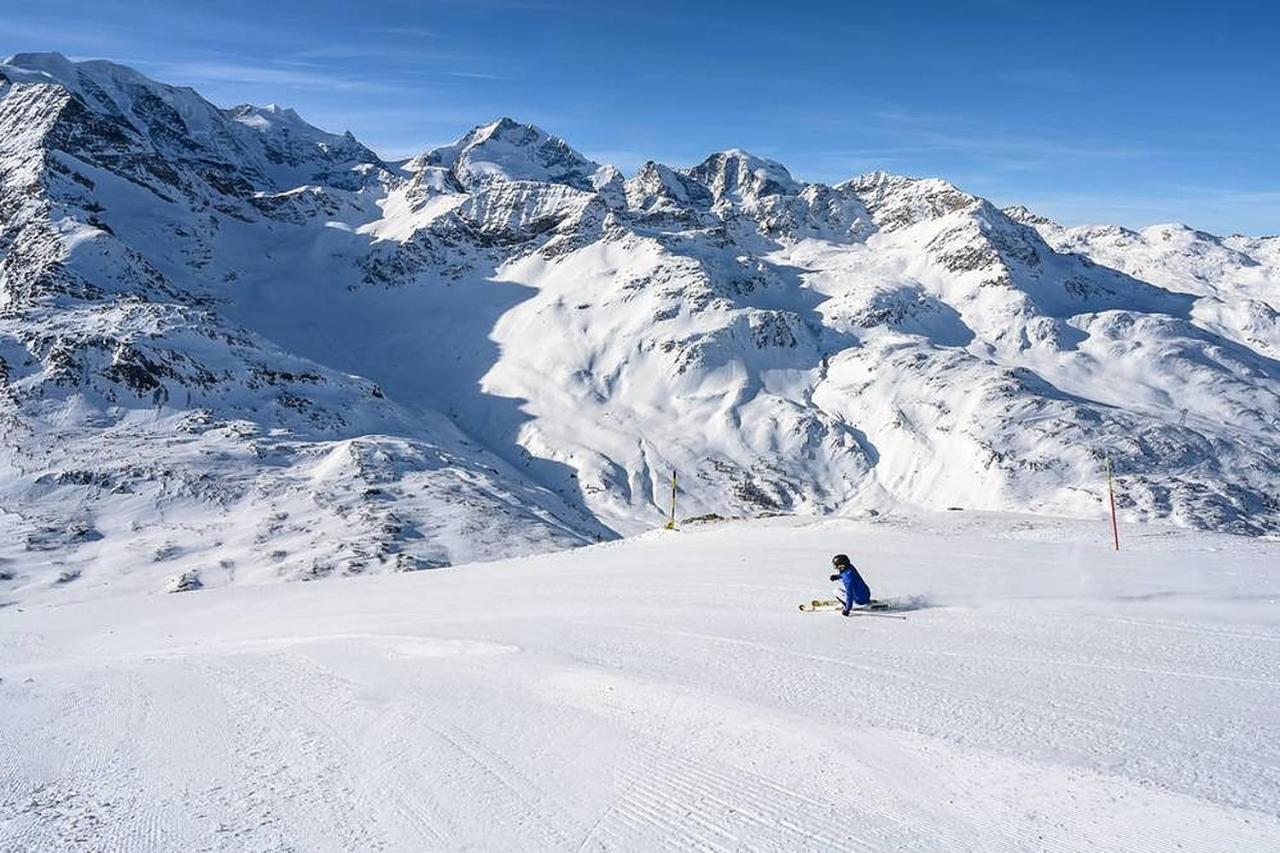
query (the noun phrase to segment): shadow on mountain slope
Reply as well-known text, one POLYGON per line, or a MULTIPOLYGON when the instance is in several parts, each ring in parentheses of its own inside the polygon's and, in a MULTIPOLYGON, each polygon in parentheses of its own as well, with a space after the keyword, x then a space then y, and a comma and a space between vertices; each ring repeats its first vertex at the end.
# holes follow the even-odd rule
POLYGON ((522 429, 530 420, 522 399, 499 396, 484 390, 484 378, 502 355, 493 332, 502 317, 538 292, 534 288, 495 279, 498 259, 473 255, 471 269, 452 276, 432 267, 397 282, 351 281, 352 267, 329 267, 326 260, 336 255, 359 257, 370 251, 370 236, 335 230, 325 235, 328 245, 304 244, 293 251, 280 246, 273 264, 258 278, 239 282, 231 315, 288 349, 330 367, 374 380, 398 404, 446 415, 474 444, 498 457, 529 480, 549 490, 572 517, 563 520, 589 537, 609 540, 617 535, 587 511, 572 467, 530 454, 520 443, 522 429))

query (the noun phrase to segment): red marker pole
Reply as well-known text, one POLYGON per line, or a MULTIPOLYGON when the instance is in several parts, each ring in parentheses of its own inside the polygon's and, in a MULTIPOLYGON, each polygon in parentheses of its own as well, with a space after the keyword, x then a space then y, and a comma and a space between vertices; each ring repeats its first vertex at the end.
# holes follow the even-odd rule
POLYGON ((1120 550, 1114 490, 1113 486, 1112 469, 1110 459, 1108 456, 1106 462, 1108 487, 1113 533, 1114 548, 1117 552, 1120 550))

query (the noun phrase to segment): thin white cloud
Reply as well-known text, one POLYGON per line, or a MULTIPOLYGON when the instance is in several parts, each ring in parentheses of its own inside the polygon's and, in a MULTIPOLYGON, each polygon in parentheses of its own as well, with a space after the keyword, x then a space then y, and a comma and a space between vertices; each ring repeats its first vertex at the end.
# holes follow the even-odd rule
POLYGON ((894 110, 873 112, 872 118, 879 120, 888 132, 905 142, 904 149, 926 152, 952 151, 996 161, 1007 160, 1011 168, 1018 170, 1044 167, 1064 159, 1093 159, 1104 160, 1149 158, 1163 153, 1158 149, 1146 146, 991 132, 974 132, 958 122, 894 110))
POLYGON ((364 31, 373 34, 400 36, 416 38, 437 38, 442 37, 440 33, 428 29, 409 26, 389 26, 385 27, 369 27, 364 31))
POLYGON ((373 80, 342 74, 308 70, 306 66, 284 67, 225 61, 177 61, 173 62, 148 63, 149 68, 167 80, 195 84, 212 82, 270 86, 299 90, 396 93, 406 91, 407 86, 380 80, 373 80))

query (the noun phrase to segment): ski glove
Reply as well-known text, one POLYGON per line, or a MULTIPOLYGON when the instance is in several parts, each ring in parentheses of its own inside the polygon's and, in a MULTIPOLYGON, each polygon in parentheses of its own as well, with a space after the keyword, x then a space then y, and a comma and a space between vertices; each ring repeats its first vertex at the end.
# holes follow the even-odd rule
POLYGON ((830 581, 836 581, 840 580, 841 576, 838 574, 832 574, 829 578, 830 581))

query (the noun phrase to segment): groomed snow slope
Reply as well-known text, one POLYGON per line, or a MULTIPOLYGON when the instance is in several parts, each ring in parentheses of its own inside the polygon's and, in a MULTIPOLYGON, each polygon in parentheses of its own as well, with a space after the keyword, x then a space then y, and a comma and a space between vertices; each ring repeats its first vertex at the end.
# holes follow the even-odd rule
POLYGON ((1280 633, 1275 542, 1151 527, 1137 530, 1114 555, 1099 524, 964 514, 876 522, 775 520, 724 523, 503 563, 332 583, 274 585, 7 607, 0 623, 0 849, 421 850, 425 849, 1272 850, 1280 848, 1280 633), (851 552, 879 595, 908 604, 907 620, 799 613, 796 603, 828 592, 826 561, 834 550, 851 552))

